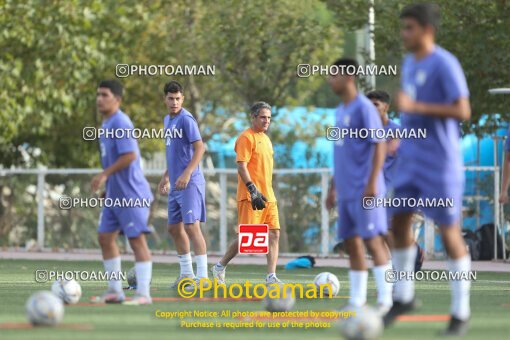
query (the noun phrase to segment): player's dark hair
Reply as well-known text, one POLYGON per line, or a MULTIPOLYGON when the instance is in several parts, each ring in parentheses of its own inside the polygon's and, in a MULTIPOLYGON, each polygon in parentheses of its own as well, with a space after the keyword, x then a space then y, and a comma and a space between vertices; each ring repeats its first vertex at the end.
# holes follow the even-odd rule
POLYGON ((164 87, 163 91, 166 96, 169 93, 179 93, 183 94, 183 89, 181 85, 181 84, 176 81, 170 81, 164 85, 164 87))
POLYGON ((437 30, 439 26, 440 14, 440 10, 438 5, 433 3, 418 3, 414 4, 411 4, 405 7, 402 11, 400 15, 400 19, 409 18, 416 20, 421 26, 431 25, 437 30))
POLYGON ((333 66, 337 66, 345 69, 346 68, 349 66, 353 66, 356 69, 358 69, 359 64, 358 63, 355 59, 351 58, 339 58, 331 65, 333 66))
POLYGON ((106 88, 110 89, 110 90, 114 96, 122 98, 123 94, 123 87, 118 81, 114 80, 103 80, 99 83, 98 88, 106 88))
POLYGON ((368 99, 373 100, 377 100, 385 103, 390 104, 390 99, 391 101, 390 95, 386 92, 382 90, 375 90, 370 92, 366 95, 368 99))
POLYGON ((251 106, 250 111, 251 116, 254 117, 258 116, 261 110, 263 109, 267 109, 270 111, 271 111, 271 107, 268 103, 261 101, 257 102, 256 102, 251 106))

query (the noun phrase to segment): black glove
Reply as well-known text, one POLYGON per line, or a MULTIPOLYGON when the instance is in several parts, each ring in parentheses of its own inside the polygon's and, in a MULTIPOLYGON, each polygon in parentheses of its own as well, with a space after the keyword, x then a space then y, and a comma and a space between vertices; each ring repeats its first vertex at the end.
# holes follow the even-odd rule
POLYGON ((266 197, 261 194, 256 187, 252 182, 248 182, 246 185, 251 197, 251 201, 252 209, 255 210, 263 210, 265 207, 265 202, 268 202, 267 201, 266 197))

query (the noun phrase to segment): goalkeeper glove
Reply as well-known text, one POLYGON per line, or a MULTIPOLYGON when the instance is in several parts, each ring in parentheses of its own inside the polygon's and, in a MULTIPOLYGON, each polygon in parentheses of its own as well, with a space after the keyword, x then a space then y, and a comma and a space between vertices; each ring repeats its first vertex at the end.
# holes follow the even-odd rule
POLYGON ((263 210, 265 207, 265 202, 267 202, 267 200, 265 196, 260 193, 256 187, 252 182, 248 182, 246 185, 251 197, 251 201, 252 209, 255 210, 263 210))

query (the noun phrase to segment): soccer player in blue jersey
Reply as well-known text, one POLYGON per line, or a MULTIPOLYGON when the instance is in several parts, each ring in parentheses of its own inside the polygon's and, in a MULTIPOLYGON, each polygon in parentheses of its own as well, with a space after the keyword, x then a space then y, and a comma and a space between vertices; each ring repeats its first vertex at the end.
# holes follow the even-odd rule
MULTIPOLYGON (((96 103, 98 111, 103 115, 102 129, 106 132, 100 136, 100 148, 103 171, 94 177, 91 183, 92 192, 97 192, 105 183, 105 197, 113 200, 124 199, 132 199, 136 202, 152 201, 153 197, 149 185, 142 172, 140 161, 140 153, 137 141, 129 133, 134 127, 129 117, 119 109, 123 92, 121 84, 113 80, 101 81, 97 90, 96 103)), ((135 267, 137 282, 136 294, 133 299, 123 303, 136 305, 152 303, 149 288, 151 280, 152 268, 151 255, 144 234, 152 232, 147 225, 150 207, 146 206, 120 207, 103 207, 99 220, 98 237, 103 256, 105 272, 110 273, 117 273, 111 276, 106 293, 96 299, 97 302, 116 303, 123 302, 125 297, 122 288, 122 282, 118 274, 121 270, 121 258, 116 242, 117 234, 122 233, 126 235, 135 255, 135 267)))
MULTIPOLYGON (((380 115, 383 127, 386 131, 390 131, 394 133, 400 128, 400 125, 392 120, 388 116, 388 112, 390 105, 390 96, 387 92, 380 90, 375 90, 370 92, 365 96, 373 103, 380 115)), ((383 173, 387 190, 392 189, 392 177, 394 177, 394 171, 397 158, 397 151, 400 139, 394 138, 387 140, 387 150, 383 168, 383 173)))
MULTIPOLYGON (((167 168, 159 184, 159 193, 168 195, 168 230, 175 244, 180 264, 180 274, 170 288, 178 288, 180 282, 186 278, 195 278, 196 281, 208 278, 207 265, 206 243, 200 227, 200 222, 206 222, 205 191, 205 180, 199 164, 205 151, 197 122, 191 113, 182 107, 184 98, 182 86, 177 81, 171 81, 164 85, 164 100, 168 113, 164 119, 164 127, 166 135, 166 152, 167 168), (193 270, 190 249, 190 240, 193 244, 197 271, 196 279, 193 270)), ((193 289, 193 285, 188 285, 184 288, 193 289)), ((207 286, 207 280, 203 284, 207 286)))
MULTIPOLYGON (((388 113, 391 99, 389 94, 387 92, 380 90, 375 90, 367 93, 367 98, 370 99, 378 111, 380 115, 384 129, 387 131, 387 150, 385 160, 383 167, 383 171, 386 187, 388 194, 386 195, 392 197, 393 185, 392 179, 395 175, 396 164, 399 160, 397 152, 400 142, 398 138, 394 138, 388 137, 390 131, 396 136, 395 132, 401 128, 399 124, 388 118, 388 113)), ((389 249, 393 248, 393 239, 391 231, 391 210, 387 209, 388 225, 389 229, 385 239, 389 249)), ((423 264, 424 258, 423 249, 415 242, 418 254, 415 264, 415 271, 420 270, 423 264)))
MULTIPOLYGON (((426 129, 426 138, 418 139, 402 139, 399 148, 399 159, 396 171, 397 175, 393 180, 395 198, 412 198, 453 200, 453 207, 441 207, 421 208, 424 214, 435 221, 440 227, 442 239, 448 258, 448 268, 450 272, 469 272, 472 267, 461 232, 460 219, 464 182, 463 163, 459 138, 459 123, 470 118, 471 113, 467 83, 460 63, 454 55, 434 43, 439 17, 439 9, 436 5, 424 3, 410 5, 404 8, 400 16, 402 25, 401 34, 404 46, 410 53, 405 56, 401 71, 401 88, 396 101, 400 111, 402 127, 409 129, 426 129)), ((391 257, 396 271, 409 272, 413 270, 416 254, 411 226, 411 220, 414 208, 402 207, 394 208, 392 227, 395 247, 391 257)), ((452 293, 450 322, 443 335, 461 335, 466 332, 470 315, 469 295, 470 280, 461 280, 450 281, 452 293)), ((400 280, 395 283, 393 307, 384 318, 385 326, 394 321, 397 316, 415 309, 414 281, 410 280, 400 280)))
MULTIPOLYGON (((363 306, 366 302, 368 273, 364 250, 366 246, 371 254, 374 262, 373 274, 375 278, 378 294, 378 302, 381 312, 388 311, 392 304, 391 293, 391 284, 385 280, 386 271, 390 269, 388 252, 382 237, 387 233, 387 219, 384 207, 377 207, 367 208, 366 199, 385 196, 385 186, 382 171, 385 155, 385 139, 377 139, 375 135, 364 138, 348 135, 334 143, 334 180, 338 205, 338 238, 343 239, 350 259, 349 279, 350 283, 350 297, 349 304, 354 307, 363 306)), ((331 89, 343 100, 336 110, 336 125, 341 131, 346 130, 354 132, 364 129, 382 129, 382 123, 380 117, 373 104, 362 94, 357 91, 355 75, 340 74, 328 77, 331 89)), ((344 58, 336 61, 334 65, 344 69, 350 66, 358 67, 356 60, 344 58)))

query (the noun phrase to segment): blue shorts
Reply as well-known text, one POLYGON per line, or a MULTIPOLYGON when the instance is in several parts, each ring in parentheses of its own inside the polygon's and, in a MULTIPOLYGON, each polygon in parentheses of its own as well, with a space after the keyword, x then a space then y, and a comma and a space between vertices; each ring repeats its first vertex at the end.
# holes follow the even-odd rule
POLYGON ((441 173, 432 169, 422 169, 423 172, 419 172, 415 166, 406 167, 402 166, 399 170, 397 175, 392 178, 394 190, 393 195, 394 198, 405 199, 413 198, 416 200, 433 200, 446 202, 446 200, 453 202, 453 206, 448 207, 442 206, 411 207, 407 206, 393 207, 389 209, 392 215, 420 211, 426 216, 431 219, 439 226, 447 226, 452 225, 460 220, 464 187, 464 175, 462 171, 457 171, 453 170, 447 173, 447 176, 442 176, 441 173))
POLYGON ((339 239, 346 240, 358 236, 364 239, 371 239, 379 235, 385 235, 387 232, 387 224, 386 209, 383 207, 376 207, 372 209, 364 209, 361 198, 360 200, 338 200, 338 219, 337 236, 339 239))
POLYGON ((185 224, 194 224, 197 220, 201 222, 206 222, 205 191, 205 184, 201 184, 189 183, 186 189, 178 191, 176 190, 171 191, 168 196, 168 224, 176 224, 182 222, 185 224))
POLYGON ((104 207, 101 212, 99 219, 98 233, 120 231, 120 233, 124 234, 129 238, 133 238, 137 237, 142 233, 151 233, 151 229, 148 226, 148 219, 150 211, 150 207, 104 207))

